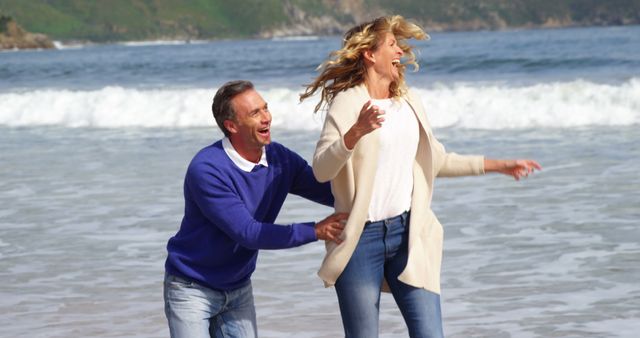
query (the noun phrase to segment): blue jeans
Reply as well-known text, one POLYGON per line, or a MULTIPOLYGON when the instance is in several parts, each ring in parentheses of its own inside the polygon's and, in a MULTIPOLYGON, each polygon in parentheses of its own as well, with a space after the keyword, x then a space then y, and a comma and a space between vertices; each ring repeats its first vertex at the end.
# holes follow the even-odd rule
POLYGON ((398 277, 406 266, 408 254, 408 237, 409 213, 402 214, 382 221, 367 223, 351 258, 345 269, 337 280, 335 286, 338 298, 345 335, 349 338, 369 338, 378 337, 378 329, 380 294, 383 278, 388 282, 390 289, 408 328, 410 337, 430 338, 443 337, 440 303, 439 295, 420 288, 416 288, 399 281, 398 277))
POLYGON ((256 315, 251 283, 231 291, 219 291, 208 288, 191 281, 171 275, 166 273, 164 283, 165 314, 168 320, 171 338, 225 337, 257 337, 256 315))

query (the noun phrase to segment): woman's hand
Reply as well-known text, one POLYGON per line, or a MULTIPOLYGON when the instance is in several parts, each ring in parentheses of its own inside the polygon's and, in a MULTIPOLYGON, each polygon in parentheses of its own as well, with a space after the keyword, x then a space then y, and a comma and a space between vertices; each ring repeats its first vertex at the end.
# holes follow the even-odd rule
POLYGON ((382 110, 380 110, 378 106, 372 105, 369 99, 363 106, 356 122, 344 136, 344 142, 348 150, 353 149, 358 141, 364 136, 381 127, 384 120, 383 115, 386 113, 382 110))
POLYGON ((485 172, 497 172, 514 177, 515 180, 518 180, 522 177, 526 177, 530 174, 534 172, 534 170, 540 170, 543 168, 536 161, 532 160, 525 159, 509 160, 501 160, 485 159, 484 164, 485 172))

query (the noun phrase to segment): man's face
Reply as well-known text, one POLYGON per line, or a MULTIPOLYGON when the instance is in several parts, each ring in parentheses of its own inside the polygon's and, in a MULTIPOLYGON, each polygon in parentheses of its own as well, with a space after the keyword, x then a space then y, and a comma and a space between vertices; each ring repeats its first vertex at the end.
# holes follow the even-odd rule
POLYGON ((230 138, 239 153, 254 151, 263 147, 271 142, 270 126, 272 119, 266 103, 257 91, 250 89, 236 96, 232 99, 231 104, 236 114, 235 121, 231 120, 224 121, 227 129, 231 134, 230 138))

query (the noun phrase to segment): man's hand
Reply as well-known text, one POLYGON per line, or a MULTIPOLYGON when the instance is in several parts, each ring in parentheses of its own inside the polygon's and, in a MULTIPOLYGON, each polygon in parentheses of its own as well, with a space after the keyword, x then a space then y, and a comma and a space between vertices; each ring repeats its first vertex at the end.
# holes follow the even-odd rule
POLYGON ((316 237, 320 240, 331 240, 339 244, 343 241, 339 238, 344 228, 344 221, 346 221, 348 217, 348 213, 334 213, 323 220, 319 222, 315 225, 315 229, 316 237))

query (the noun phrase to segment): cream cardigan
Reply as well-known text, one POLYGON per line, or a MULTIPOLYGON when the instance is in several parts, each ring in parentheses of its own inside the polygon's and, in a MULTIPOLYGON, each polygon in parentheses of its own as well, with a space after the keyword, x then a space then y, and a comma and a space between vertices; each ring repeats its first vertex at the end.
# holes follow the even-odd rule
MULTIPOLYGON (((365 85, 358 85, 336 95, 329 109, 320 138, 317 144, 313 160, 313 170, 316 177, 320 182, 330 181, 335 199, 335 211, 351 213, 341 236, 344 241, 339 245, 331 241, 326 241, 327 252, 318 274, 328 287, 333 285, 346 266, 357 244, 365 223, 372 192, 378 157, 379 130, 371 132, 360 139, 352 151, 347 150, 342 137, 355 123, 362 107, 370 98, 365 85)), ((453 153, 447 153, 443 145, 436 140, 427 121, 425 110, 419 98, 411 92, 403 97, 415 113, 420 125, 419 143, 413 167, 413 191, 412 196, 407 265, 397 279, 407 284, 440 294, 440 272, 443 242, 443 228, 429 207, 432 199, 434 177, 439 176, 479 175, 484 173, 484 160, 482 156, 464 156, 453 153)))

